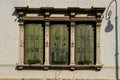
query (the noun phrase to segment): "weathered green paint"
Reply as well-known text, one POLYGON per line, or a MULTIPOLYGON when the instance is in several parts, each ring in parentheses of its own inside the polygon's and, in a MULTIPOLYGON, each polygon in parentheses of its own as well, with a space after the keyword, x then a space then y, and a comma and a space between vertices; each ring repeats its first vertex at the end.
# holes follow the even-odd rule
POLYGON ((86 61, 90 61, 93 65, 94 61, 94 32, 93 28, 91 24, 77 24, 76 27, 76 64, 78 64, 78 62, 83 61, 83 62, 86 61))
POLYGON ((28 60, 33 60, 38 59, 42 62, 40 63, 43 63, 43 29, 42 24, 34 23, 30 23, 32 24, 25 24, 25 62, 26 64, 28 60))
POLYGON ((69 45, 68 38, 69 40, 69 29, 66 24, 52 24, 51 26, 51 30, 50 43, 51 41, 50 48, 50 55, 51 53, 50 60, 51 64, 68 64, 69 45))

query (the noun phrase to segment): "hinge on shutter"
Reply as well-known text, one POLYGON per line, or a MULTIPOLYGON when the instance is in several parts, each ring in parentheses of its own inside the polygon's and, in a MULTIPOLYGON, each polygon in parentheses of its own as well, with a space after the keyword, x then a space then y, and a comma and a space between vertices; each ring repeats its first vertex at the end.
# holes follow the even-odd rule
POLYGON ((74 47, 74 42, 72 40, 71 47, 74 47))
POLYGON ((47 43, 46 41, 45 46, 48 47, 48 42, 47 43))

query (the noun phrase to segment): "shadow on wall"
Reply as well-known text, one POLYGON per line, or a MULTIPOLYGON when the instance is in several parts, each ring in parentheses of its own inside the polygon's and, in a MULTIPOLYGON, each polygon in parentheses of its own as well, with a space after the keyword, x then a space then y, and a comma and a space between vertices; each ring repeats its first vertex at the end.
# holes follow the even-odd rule
POLYGON ((112 14, 112 11, 110 9, 111 4, 114 2, 115 2, 115 27, 114 25, 115 29, 115 79, 118 80, 119 80, 119 66, 118 62, 119 64, 118 60, 119 62, 118 54, 119 56, 118 49, 118 21, 117 8, 117 0, 112 0, 109 5, 106 12, 106 17, 105 17, 107 21, 108 19, 107 25, 105 29, 105 32, 111 32, 113 29, 113 24, 112 24, 110 19, 112 14))
POLYGON ((12 14, 12 16, 16 16, 16 19, 14 21, 16 22, 18 19, 17 11, 15 9, 12 14))
MULTIPOLYGON (((107 25, 105 29, 105 32, 111 32, 113 29, 113 24, 112 24, 110 19, 112 14, 112 11, 107 12, 109 13, 105 13, 108 14, 108 17, 106 17, 106 20, 108 20, 107 25)), ((106 14, 106 16, 107 16, 107 15, 106 14)))

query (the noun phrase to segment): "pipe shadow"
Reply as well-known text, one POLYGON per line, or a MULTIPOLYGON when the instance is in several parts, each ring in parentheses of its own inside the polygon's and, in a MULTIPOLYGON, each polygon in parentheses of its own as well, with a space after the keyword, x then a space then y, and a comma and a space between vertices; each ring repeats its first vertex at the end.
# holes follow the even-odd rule
POLYGON ((118 20, 117 9, 118 11, 117 6, 117 1, 116 0, 112 0, 109 5, 106 12, 106 20, 108 20, 106 28, 105 27, 105 32, 111 32, 113 28, 113 26, 110 19, 112 14, 112 13, 111 9, 109 12, 110 7, 113 2, 115 2, 115 76, 116 80, 119 80, 119 61, 118 54, 119 56, 118 49, 118 20))

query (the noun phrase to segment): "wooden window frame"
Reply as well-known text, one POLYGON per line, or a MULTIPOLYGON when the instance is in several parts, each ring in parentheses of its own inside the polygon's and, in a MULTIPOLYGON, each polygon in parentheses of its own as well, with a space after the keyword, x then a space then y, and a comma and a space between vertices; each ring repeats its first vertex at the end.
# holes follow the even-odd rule
POLYGON ((89 9, 84 8, 74 7, 62 8, 44 7, 38 8, 20 7, 15 7, 15 12, 16 10, 19 24, 20 44, 20 50, 19 57, 18 61, 17 66, 18 69, 29 68, 40 68, 49 69, 53 68, 51 69, 56 68, 56 69, 61 68, 74 70, 75 69, 93 69, 100 70, 102 68, 102 64, 100 58, 100 28, 102 20, 102 17, 101 17, 105 9, 106 8, 87 8, 89 9), (32 64, 34 65, 24 64, 24 27, 25 21, 43 21, 45 24, 45 57, 44 64, 42 65, 38 65, 32 64), (52 21, 65 21, 70 22, 70 55, 70 64, 68 65, 52 65, 50 64, 49 55, 50 57, 49 50, 49 46, 50 40, 49 42, 50 34, 49 36, 50 30, 50 22, 52 21), (96 63, 93 65, 76 65, 75 62, 75 23, 79 21, 80 23, 81 21, 88 22, 93 22, 97 24, 95 24, 96 34, 96 42, 95 40, 96 48, 96 63))

